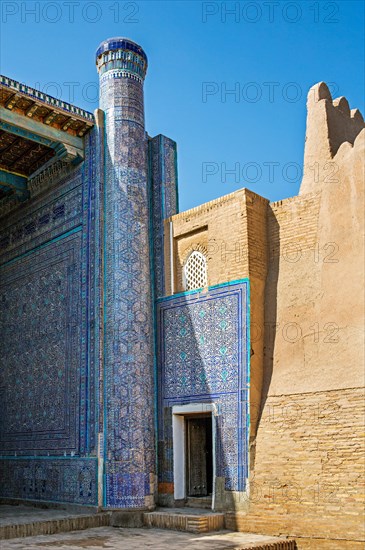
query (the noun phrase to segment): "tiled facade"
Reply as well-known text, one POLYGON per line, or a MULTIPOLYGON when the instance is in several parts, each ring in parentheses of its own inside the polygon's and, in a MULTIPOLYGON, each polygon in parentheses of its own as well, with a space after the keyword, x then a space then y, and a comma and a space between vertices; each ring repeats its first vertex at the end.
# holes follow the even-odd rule
POLYGON ((323 82, 310 92, 305 164, 312 166, 315 154, 323 164, 336 161, 341 185, 305 181, 305 193, 273 204, 246 188, 178 214, 176 142, 164 136, 150 137, 145 131, 143 86, 148 60, 141 47, 129 40, 116 38, 103 42, 96 53, 100 82, 100 108, 93 114, 57 102, 9 79, 1 78, 0 110, 8 122, 0 128, 0 151, 8 151, 7 161, 32 170, 18 150, 38 138, 26 128, 30 114, 41 135, 58 137, 53 149, 65 156, 54 156, 38 169, 42 156, 33 142, 38 170, 20 179, 19 195, 8 193, 9 175, 0 164, 0 498, 77 504, 109 509, 153 508, 156 504, 181 505, 181 488, 176 471, 176 416, 194 414, 201 405, 212 419, 213 465, 212 503, 216 510, 230 511, 225 520, 230 528, 302 537, 301 548, 351 548, 360 545, 363 504, 360 482, 363 451, 361 436, 363 383, 363 267, 359 253, 363 231, 362 186, 364 122, 358 110, 344 111, 344 99, 333 101, 323 82), (185 267, 193 252, 201 256, 207 288, 187 292, 185 267), (321 145, 334 137, 341 144, 335 154, 321 145), (11 121, 24 121, 21 136, 11 121), (321 158, 324 149, 333 156, 321 158))
POLYGON ((143 78, 146 69, 140 73, 140 66, 147 62, 141 56, 137 57, 136 66, 124 68, 128 63, 121 59, 121 67, 116 67, 114 62, 109 66, 109 58, 123 54, 121 49, 113 50, 114 44, 106 44, 107 53, 101 53, 98 59, 100 78, 100 107, 105 113, 105 153, 104 224, 105 286, 104 306, 105 328, 105 397, 104 410, 106 431, 104 444, 105 460, 105 481, 106 503, 113 507, 142 507, 146 505, 145 498, 153 493, 153 478, 155 474, 154 455, 153 362, 153 332, 149 238, 148 151, 148 142, 144 126, 143 78))
POLYGON ((1 220, 0 283, 1 309, 0 322, 2 334, 1 347, 0 395, 2 411, 0 427, 1 495, 10 498, 40 500, 97 505, 97 459, 96 452, 98 407, 97 396, 99 369, 96 353, 97 334, 95 321, 99 284, 91 284, 91 273, 98 279, 98 275, 94 272, 97 232, 94 221, 97 208, 96 133, 92 131, 85 137, 85 161, 66 178, 50 183, 53 187, 47 194, 39 196, 1 220))
POLYGON ((85 160, 76 167, 56 161, 29 179, 30 199, 22 206, 3 213, 0 236, 1 377, 0 384, 2 414, 0 424, 1 496, 21 500, 39 500, 101 506, 108 508, 145 508, 154 506, 157 488, 157 381, 160 364, 157 353, 155 300, 169 292, 165 283, 164 259, 166 243, 163 221, 178 210, 176 143, 162 134, 152 138, 145 132, 143 82, 147 68, 147 58, 142 49, 129 40, 118 39, 103 42, 97 52, 97 66, 100 77, 100 108, 95 114, 81 113, 95 127, 83 137, 85 160))
POLYGON ((248 438, 249 338, 249 291, 248 280, 215 287, 211 287, 208 292, 195 291, 164 298, 158 301, 157 311, 159 348, 159 383, 158 387, 159 399, 159 426, 158 433, 159 455, 159 482, 164 487, 174 482, 173 462, 172 405, 182 405, 194 403, 205 404, 214 404, 214 416, 216 440, 215 450, 216 476, 222 479, 226 490, 244 491, 248 472, 248 438))

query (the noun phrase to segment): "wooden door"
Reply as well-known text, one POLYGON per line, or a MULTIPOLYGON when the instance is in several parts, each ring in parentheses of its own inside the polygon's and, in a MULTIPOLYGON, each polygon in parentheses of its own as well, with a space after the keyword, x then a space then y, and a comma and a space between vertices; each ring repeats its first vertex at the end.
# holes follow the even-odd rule
POLYGON ((188 496, 208 496, 207 465, 207 457, 208 453, 207 444, 208 444, 207 429, 209 429, 209 422, 211 425, 211 418, 198 417, 187 419, 187 492, 188 496))

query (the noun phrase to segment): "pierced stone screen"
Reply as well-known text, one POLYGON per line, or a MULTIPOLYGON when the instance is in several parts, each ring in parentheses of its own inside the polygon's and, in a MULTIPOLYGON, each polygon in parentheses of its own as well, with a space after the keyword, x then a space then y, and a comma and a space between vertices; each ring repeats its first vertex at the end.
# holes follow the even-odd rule
POLYGON ((184 267, 184 282, 185 290, 192 290, 206 287, 208 283, 207 280, 207 263, 206 258, 201 252, 197 251, 193 251, 190 255, 184 267))

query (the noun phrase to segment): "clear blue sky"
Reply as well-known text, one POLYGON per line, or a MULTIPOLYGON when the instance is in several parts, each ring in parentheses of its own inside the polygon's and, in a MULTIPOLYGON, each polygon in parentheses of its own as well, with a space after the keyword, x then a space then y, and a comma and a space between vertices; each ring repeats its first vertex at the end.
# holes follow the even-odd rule
POLYGON ((304 144, 307 90, 321 79, 331 84, 334 97, 346 95, 352 108, 357 107, 364 113, 364 3, 360 1, 335 1, 264 2, 132 1, 104 0, 100 2, 84 1, 1 1, 1 73, 92 111, 97 105, 95 98, 97 79, 94 51, 102 40, 114 36, 127 36, 141 44, 149 57, 149 68, 145 84, 146 126, 150 135, 162 133, 178 141, 180 210, 184 210, 240 188, 247 187, 273 201, 295 195, 299 186, 304 144), (238 171, 233 174, 225 173, 225 169, 238 171), (238 95, 224 93, 234 89, 238 95))

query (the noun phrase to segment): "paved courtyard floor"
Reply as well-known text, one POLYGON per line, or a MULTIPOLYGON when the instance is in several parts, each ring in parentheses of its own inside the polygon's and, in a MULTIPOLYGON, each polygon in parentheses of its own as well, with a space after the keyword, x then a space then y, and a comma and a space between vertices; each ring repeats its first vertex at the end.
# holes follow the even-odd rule
POLYGON ((103 549, 126 550, 152 549, 159 550, 196 550, 200 549, 221 550, 251 548, 255 544, 275 542, 281 539, 273 537, 224 531, 199 535, 182 532, 153 529, 132 529, 105 527, 97 528, 60 534, 4 540, 0 541, 1 550, 78 550, 82 549, 93 550, 103 549))
MULTIPOLYGON (((28 506, 14 506, 0 505, 0 548, 4 550, 96 550, 100 549, 127 550, 152 549, 161 550, 190 550, 205 549, 210 550, 251 549, 263 544, 282 541, 282 538, 261 535, 224 531, 201 534, 153 528, 116 528, 103 526, 109 524, 109 514, 85 514, 85 511, 75 510, 51 509, 28 506), (40 535, 36 533, 60 531, 66 525, 65 532, 49 535, 40 535), (20 538, 1 538, 9 536, 9 527, 11 536, 34 534, 34 536, 28 536, 20 538), (46 529, 37 529, 39 525, 45 525, 46 529), (79 519, 83 523, 85 518, 88 522, 81 526, 79 519), (85 530, 72 530, 68 529, 81 529, 88 526, 85 530), (49 530, 48 525, 56 528, 49 530), (70 524, 74 519, 76 523, 70 524)), ((184 513, 184 509, 177 509, 175 513, 184 513)), ((197 515, 202 512, 196 509, 197 515)))

